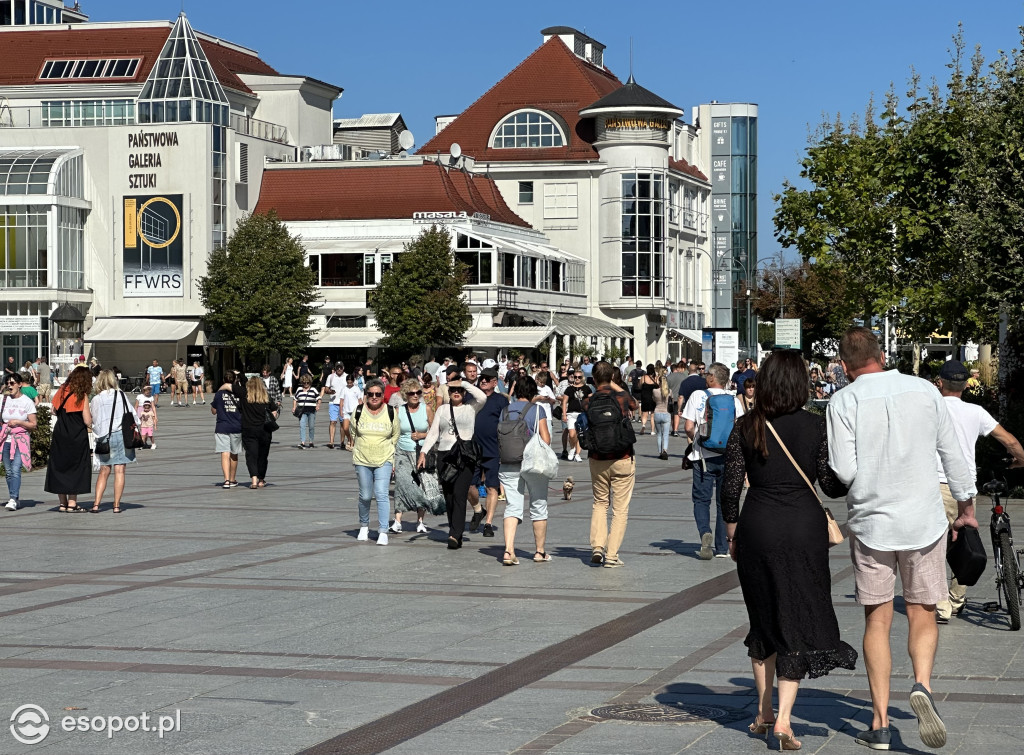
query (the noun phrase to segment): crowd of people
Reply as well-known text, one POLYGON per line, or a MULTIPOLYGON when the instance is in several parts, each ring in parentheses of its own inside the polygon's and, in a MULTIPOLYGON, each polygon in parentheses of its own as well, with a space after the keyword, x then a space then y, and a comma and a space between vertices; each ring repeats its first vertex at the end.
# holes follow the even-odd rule
MULTIPOLYGON (((589 464, 591 486, 590 563, 607 569, 626 566, 621 556, 635 480, 637 435, 655 434, 658 460, 669 459, 670 437, 684 437, 683 468, 692 470, 691 490, 699 559, 734 559, 751 628, 745 638, 760 705, 750 733, 774 736, 782 750, 798 750, 791 722, 800 682, 840 668, 854 669, 859 653, 842 638, 831 599, 829 515, 814 486, 848 504, 847 532, 859 603, 865 608, 863 651, 870 684, 874 720, 855 739, 873 749, 889 749, 890 646, 896 575, 901 575, 915 681, 909 696, 924 744, 940 748, 947 736, 930 688, 939 626, 963 609, 967 590, 955 581, 948 586, 944 560, 947 531, 976 525, 974 441, 990 435, 1004 445, 1018 467, 1024 465, 1024 447, 980 407, 960 400, 971 375, 957 360, 945 362, 935 384, 886 368, 884 355, 872 331, 854 327, 843 338, 832 366, 811 368, 797 351, 777 350, 759 366, 748 358, 732 375, 724 364, 687 360, 666 364, 583 359, 551 369, 547 363, 466 359, 375 365, 371 360, 350 370, 328 358, 314 368, 306 357, 250 377, 229 370, 210 401, 225 488, 236 487, 239 459, 243 453, 251 490, 266 488, 271 442, 283 409, 298 417, 298 449, 314 449, 318 410, 328 404, 329 449, 349 452, 358 486, 358 540, 385 545, 415 519, 415 532, 428 533, 427 515, 446 516, 448 550, 461 550, 468 530, 494 539, 498 502, 504 500, 502 565, 518 566, 517 531, 530 512, 533 562, 548 563, 548 498, 558 461, 589 464), (829 384, 826 417, 803 410, 829 384)), ((93 511, 98 511, 113 471, 113 512, 120 512, 127 466, 135 461, 135 446, 125 428, 134 427, 155 447, 157 400, 167 379, 155 361, 149 383, 132 404, 118 389, 114 372, 77 367, 52 398, 56 417, 45 489, 59 497, 59 512, 81 512, 77 497, 92 490, 88 430, 98 439, 93 511)), ((25 375, 19 368, 5 374, 0 441, 11 499, 6 508, 17 511, 21 469, 30 467, 28 435, 36 426, 35 400, 24 393, 25 375)), ((198 373, 178 361, 171 370, 172 387, 184 381, 201 404, 206 397, 191 384, 198 373)), ((574 485, 571 475, 562 486, 568 498, 574 485)))

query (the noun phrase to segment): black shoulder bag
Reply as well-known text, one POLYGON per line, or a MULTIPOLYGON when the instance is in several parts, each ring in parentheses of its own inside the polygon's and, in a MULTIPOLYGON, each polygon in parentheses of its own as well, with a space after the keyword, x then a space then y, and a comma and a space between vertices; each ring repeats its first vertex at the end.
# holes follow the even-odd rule
MULTIPOLYGON (((109 441, 113 426, 113 411, 116 400, 116 396, 112 400, 110 421, 107 434, 101 438, 97 437, 95 445, 95 453, 99 455, 110 455, 110 449, 109 441)), ((63 408, 67 401, 66 397, 60 408, 63 408)))
POLYGON ((442 483, 451 484, 456 480, 463 469, 472 469, 476 467, 480 458, 479 448, 474 440, 463 440, 460 436, 453 408, 449 405, 452 427, 456 437, 456 441, 453 447, 448 452, 439 466, 439 478, 442 483))
POLYGON ((148 445, 143 437, 142 437, 134 417, 129 408, 124 392, 119 392, 124 408, 124 410, 121 421, 121 429, 125 447, 134 449, 147 448, 148 445))

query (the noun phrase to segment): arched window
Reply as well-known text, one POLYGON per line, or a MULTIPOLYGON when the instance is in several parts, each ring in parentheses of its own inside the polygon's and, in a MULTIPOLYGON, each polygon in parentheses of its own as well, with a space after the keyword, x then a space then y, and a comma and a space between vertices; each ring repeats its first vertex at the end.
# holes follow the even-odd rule
POLYGON ((523 110, 510 114, 493 131, 490 143, 493 148, 505 149, 510 148, 536 148, 561 147, 565 145, 566 141, 562 128, 547 114, 534 110, 523 110))

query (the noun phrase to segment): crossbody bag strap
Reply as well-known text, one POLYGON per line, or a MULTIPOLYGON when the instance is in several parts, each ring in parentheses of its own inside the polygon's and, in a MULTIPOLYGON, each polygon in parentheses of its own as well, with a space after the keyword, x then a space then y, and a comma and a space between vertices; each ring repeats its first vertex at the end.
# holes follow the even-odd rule
POLYGON ((113 411, 117 401, 117 396, 115 393, 115 396, 111 403, 110 414, 110 421, 108 429, 108 437, 111 435, 113 426, 113 411))
MULTIPOLYGON (((404 406, 407 416, 409 420, 410 428, 410 437, 413 432, 416 432, 415 424, 410 410, 407 403, 404 406)), ((420 451, 421 444, 419 440, 415 441, 415 446, 417 454, 417 458, 420 451)))
POLYGON ((771 423, 766 421, 767 426, 792 464, 814 494, 820 505, 824 505, 817 493, 816 489, 800 466, 797 463, 771 423))
POLYGON ((457 421, 456 417, 454 413, 454 407, 449 403, 450 414, 453 428, 457 441, 461 444, 462 440, 458 430, 457 421))

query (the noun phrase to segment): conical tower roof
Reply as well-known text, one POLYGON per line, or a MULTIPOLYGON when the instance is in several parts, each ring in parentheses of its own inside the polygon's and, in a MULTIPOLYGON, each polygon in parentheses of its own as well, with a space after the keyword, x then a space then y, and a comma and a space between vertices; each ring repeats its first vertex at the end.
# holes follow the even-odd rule
POLYGON ((183 11, 173 27, 156 62, 153 67, 138 100, 194 99, 223 104, 229 103, 223 88, 214 73, 207 57, 183 11))
POLYGON ((631 74, 626 84, 598 100, 580 111, 582 116, 591 116, 601 112, 614 112, 633 111, 656 112, 679 117, 684 113, 681 109, 637 83, 631 74))

